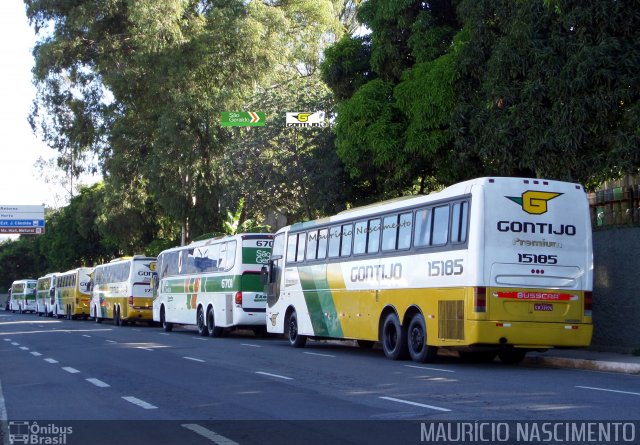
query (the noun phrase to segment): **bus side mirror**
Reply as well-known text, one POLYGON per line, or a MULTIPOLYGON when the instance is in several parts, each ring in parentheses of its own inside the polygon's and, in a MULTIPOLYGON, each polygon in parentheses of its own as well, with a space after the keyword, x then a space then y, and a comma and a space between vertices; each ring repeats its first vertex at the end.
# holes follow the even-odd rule
POLYGON ((51 298, 55 297, 55 287, 52 287, 50 290, 49 294, 51 298))
POLYGON ((263 285, 267 285, 269 282, 269 273, 268 269, 266 265, 263 265, 260 272, 261 284, 263 285))
POLYGON ((153 272, 151 275, 150 280, 150 284, 151 288, 155 291, 158 289, 159 283, 158 276, 157 272, 153 272))

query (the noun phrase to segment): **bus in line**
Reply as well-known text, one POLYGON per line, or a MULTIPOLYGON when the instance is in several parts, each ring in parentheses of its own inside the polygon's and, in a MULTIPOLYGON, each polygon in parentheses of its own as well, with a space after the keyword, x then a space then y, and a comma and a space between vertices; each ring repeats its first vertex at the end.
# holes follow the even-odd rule
POLYGON ((17 310, 19 313, 28 312, 35 312, 36 308, 36 291, 37 281, 33 279, 21 279, 13 282, 11 287, 10 310, 15 313, 17 310))
POLYGON ((40 316, 49 316, 53 314, 52 304, 55 300, 55 278, 59 273, 50 273, 38 278, 37 283, 36 306, 36 313, 40 316))
POLYGON ((266 332, 265 311, 266 299, 260 277, 261 267, 265 265, 269 259, 273 238, 271 234, 250 233, 231 236, 225 236, 194 242, 186 246, 164 250, 158 257, 158 272, 155 298, 153 304, 153 320, 161 323, 165 331, 171 331, 174 324, 197 326, 199 335, 219 337, 231 328, 246 327, 252 329, 257 336, 266 332))
POLYGON ((586 194, 581 185, 550 180, 494 177, 471 180, 453 185, 437 193, 386 202, 346 211, 326 219, 299 223, 280 229, 275 235, 271 260, 263 273, 267 288, 267 332, 285 334, 293 347, 304 347, 307 337, 357 340, 359 346, 368 347, 379 341, 386 356, 391 359, 410 358, 420 363, 435 360, 439 348, 449 348, 472 360, 492 361, 497 356, 505 363, 519 363, 530 350, 546 350, 553 347, 574 347, 589 346, 592 334, 592 298, 593 264, 590 219, 586 194))
POLYGON ((143 322, 152 323, 152 291, 150 285, 151 276, 156 271, 156 258, 139 255, 132 256, 115 259, 108 263, 96 266, 93 273, 93 290, 91 302, 91 315, 97 323, 101 323, 103 319, 112 319, 114 324, 118 326, 124 326, 130 323, 143 322))
POLYGON ((65 318, 71 320, 80 317, 87 319, 89 315, 89 306, 91 298, 91 274, 93 269, 88 267, 80 267, 56 275, 55 282, 54 300, 50 302, 52 315, 58 318, 65 318))

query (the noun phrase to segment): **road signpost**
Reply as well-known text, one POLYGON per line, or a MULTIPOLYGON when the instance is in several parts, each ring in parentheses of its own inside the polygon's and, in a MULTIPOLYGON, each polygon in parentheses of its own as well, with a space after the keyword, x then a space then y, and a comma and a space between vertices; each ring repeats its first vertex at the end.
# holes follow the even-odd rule
POLYGON ((37 235, 45 233, 44 205, 0 205, 0 234, 32 234, 37 235))

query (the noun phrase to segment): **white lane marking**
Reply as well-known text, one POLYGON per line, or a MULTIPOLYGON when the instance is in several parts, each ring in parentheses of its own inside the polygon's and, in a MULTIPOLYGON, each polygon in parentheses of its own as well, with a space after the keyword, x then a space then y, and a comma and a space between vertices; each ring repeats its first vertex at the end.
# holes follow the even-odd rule
POLYGON ((257 371, 255 373, 257 374, 274 377, 287 380, 293 380, 293 378, 285 376, 269 373, 265 372, 257 371))
POLYGON ((134 331, 140 332, 140 329, 134 328, 131 329, 134 331))
POLYGON ((153 349, 152 348, 140 347, 135 347, 138 349, 142 349, 144 350, 153 352, 153 349))
POLYGON ((28 349, 29 351, 29 348, 24 346, 21 346, 19 349, 27 351, 28 349))
POLYGON ((42 356, 42 354, 38 352, 32 351, 34 352, 31 352, 29 353, 35 356, 42 356))
POLYGON ((16 342, 12 342, 11 345, 17 346, 21 345, 20 344, 16 342))
POLYGON ((183 359, 199 362, 200 362, 204 363, 205 361, 206 360, 196 359, 198 358, 189 357, 185 356, 184 358, 183 356, 183 359))
POLYGON ((62 369, 70 373, 74 374, 76 373, 80 373, 80 371, 74 368, 70 367, 62 367, 62 369))
POLYGON ((116 341, 110 340, 106 340, 106 342, 113 343, 118 343, 116 341))
POLYGON ((202 340, 206 341, 207 339, 208 338, 200 337, 191 337, 198 340, 202 340))
POLYGON ((6 341, 10 342, 12 340, 9 338, 4 338, 4 341, 6 341))
POLYGON ((251 344, 241 343, 240 345, 244 346, 257 348, 261 348, 261 346, 259 345, 251 344))
POLYGON ((171 335, 171 334, 163 332, 161 332, 158 334, 167 336, 171 335))
POLYGON ((588 389, 593 390, 609 392, 625 394, 634 395, 636 395, 640 396, 640 393, 634 392, 625 391, 608 389, 604 388, 591 387, 583 386, 576 386, 576 388, 588 389))
POLYGON ((131 403, 141 407, 145 409, 157 409, 157 406, 155 406, 149 403, 135 397, 131 396, 123 396, 122 398, 127 401, 131 403))
POLYGON ((444 412, 449 412, 452 410, 444 408, 415 402, 399 399, 391 397, 378 397, 381 399, 411 405, 426 408, 444 412))
POLYGON ((8 335, 29 334, 37 334, 64 333, 89 332, 110 331, 114 329, 52 329, 50 330, 36 330, 30 331, 8 332, 0 333, 0 335, 8 335))
POLYGON ((239 445, 238 443, 224 436, 218 434, 197 424, 182 424, 181 426, 198 434, 208 439, 218 445, 239 445))
POLYGON ((59 363, 58 361, 52 358, 45 358, 44 361, 46 361, 46 362, 54 364, 59 363))
POLYGON ((110 387, 110 385, 98 379, 94 378, 87 378, 86 381, 87 381, 98 387, 107 388, 105 387, 110 387))
POLYGON ((91 335, 83 334, 82 336, 87 338, 91 338, 92 336, 91 335))
POLYGON ((455 373, 455 371, 451 370, 436 368, 426 367, 410 365, 405 365, 405 367, 417 369, 429 370, 436 371, 446 372, 455 373))
POLYGON ((333 355, 325 354, 310 352, 303 352, 304 354, 318 356, 326 357, 330 357, 334 358, 337 356, 333 355))

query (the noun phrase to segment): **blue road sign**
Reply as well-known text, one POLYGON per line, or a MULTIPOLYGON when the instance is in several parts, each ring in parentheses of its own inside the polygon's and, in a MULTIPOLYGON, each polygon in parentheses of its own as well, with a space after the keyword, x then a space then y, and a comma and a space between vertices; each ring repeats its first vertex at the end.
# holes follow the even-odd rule
POLYGON ((45 219, 24 219, 8 220, 4 220, 0 220, 0 227, 45 227, 45 219))

